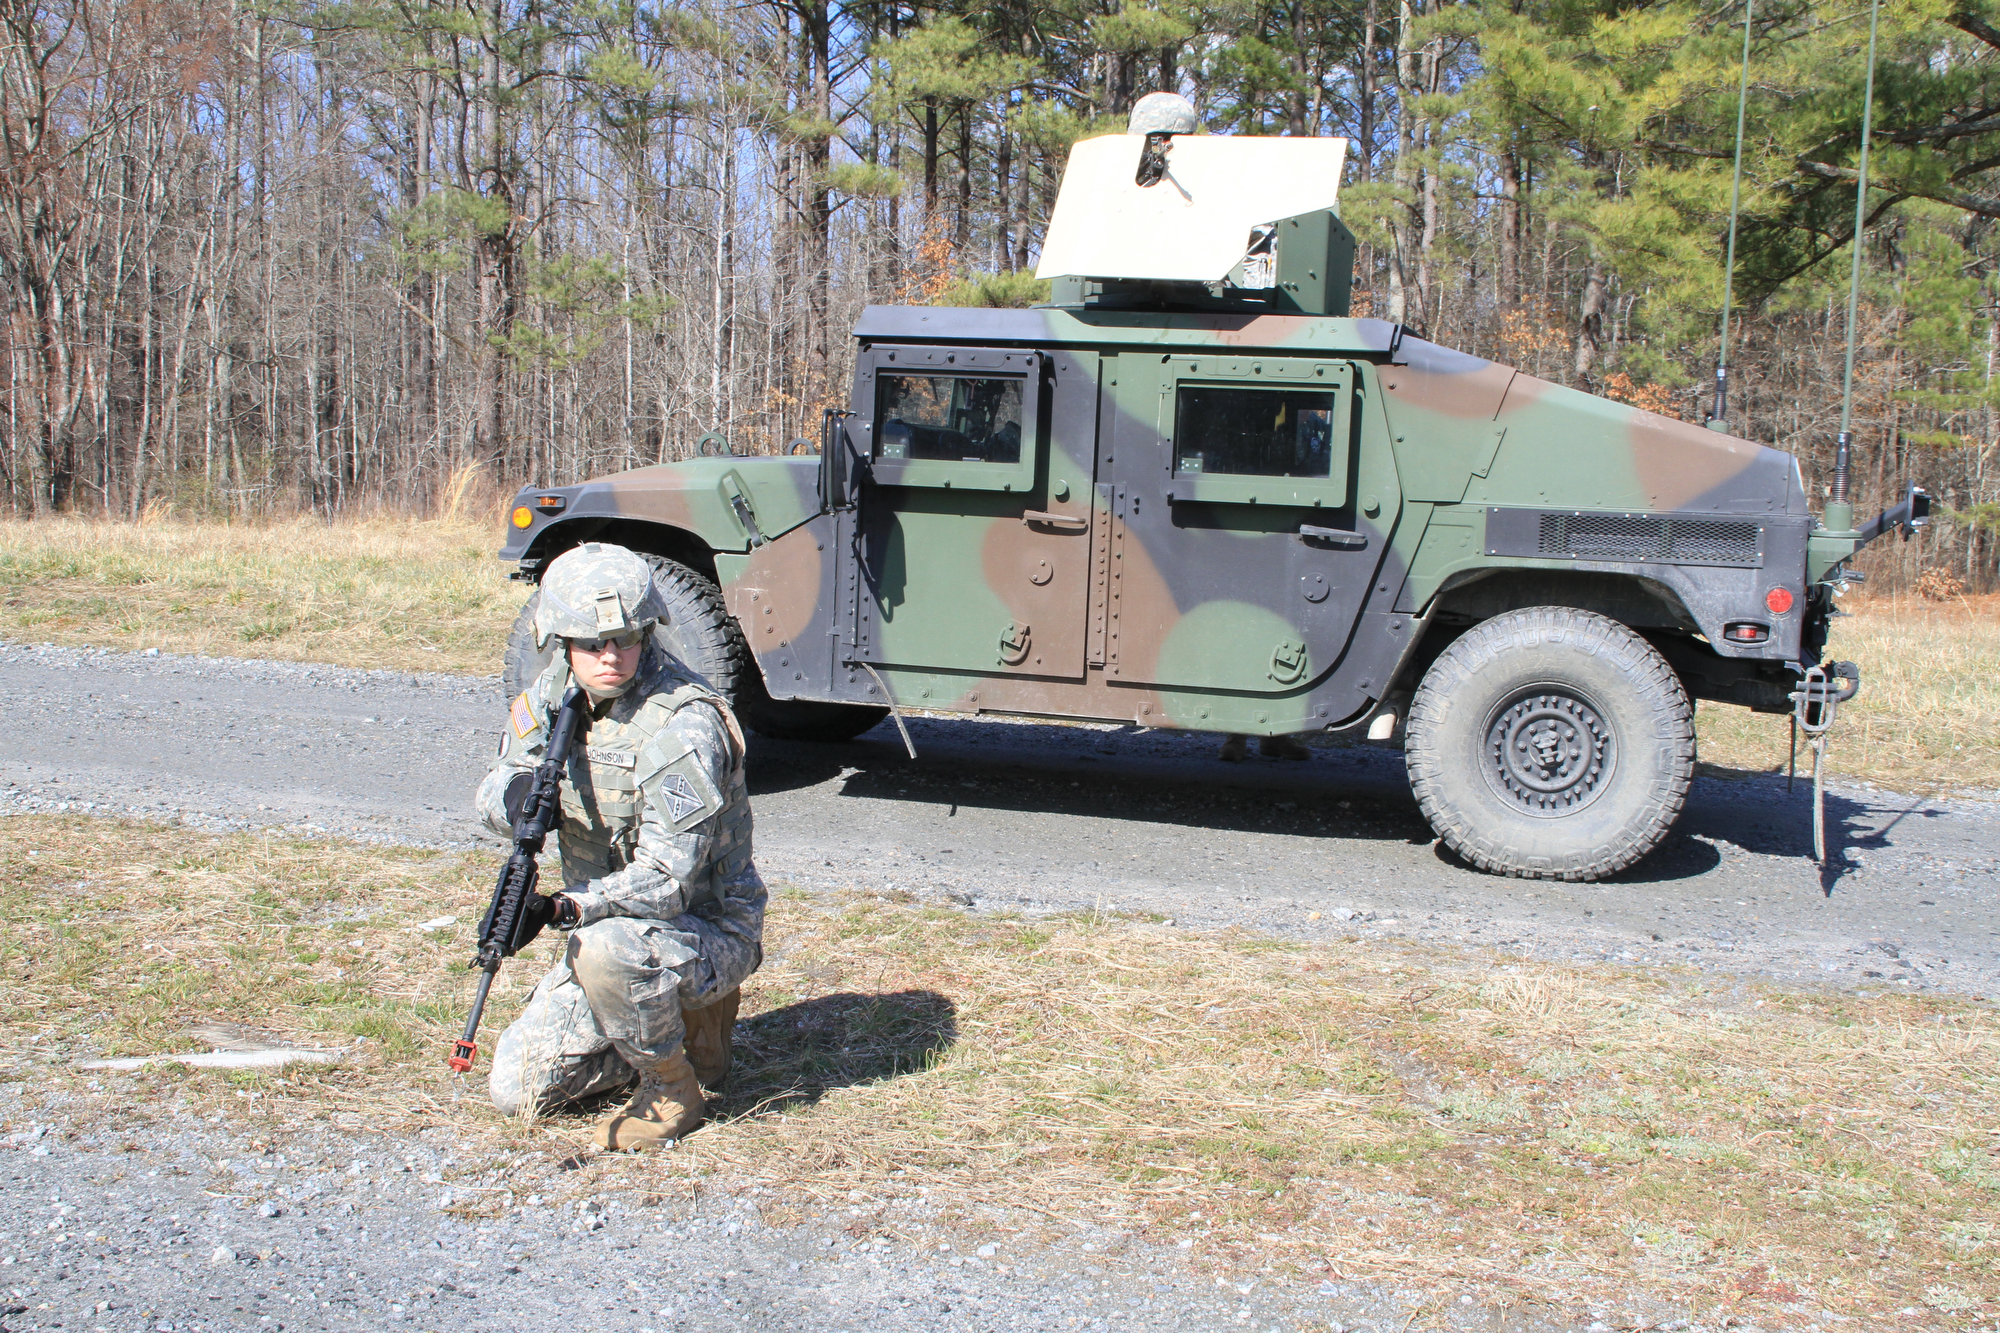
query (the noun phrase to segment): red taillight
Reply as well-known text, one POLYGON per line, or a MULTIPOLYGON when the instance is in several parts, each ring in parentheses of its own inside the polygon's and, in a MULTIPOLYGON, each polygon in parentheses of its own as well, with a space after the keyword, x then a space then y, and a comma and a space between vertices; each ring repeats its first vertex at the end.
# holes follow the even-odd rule
POLYGON ((1765 599, 1767 607, 1773 615, 1784 615, 1792 609, 1794 602, 1793 593, 1786 587, 1774 587, 1768 591, 1765 599))
POLYGON ((1723 637, 1729 641, 1739 643, 1759 643, 1767 641, 1770 637, 1770 630, 1768 626, 1753 622, 1731 622, 1725 626, 1723 637))

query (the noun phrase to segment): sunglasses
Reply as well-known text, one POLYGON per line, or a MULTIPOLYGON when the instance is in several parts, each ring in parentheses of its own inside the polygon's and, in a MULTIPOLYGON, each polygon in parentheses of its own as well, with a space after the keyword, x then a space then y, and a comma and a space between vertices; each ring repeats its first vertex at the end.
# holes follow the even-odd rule
POLYGON ((588 655, 602 653, 608 648, 628 650, 638 645, 645 636, 645 631, 636 629, 608 638, 572 638, 567 641, 571 647, 588 655))

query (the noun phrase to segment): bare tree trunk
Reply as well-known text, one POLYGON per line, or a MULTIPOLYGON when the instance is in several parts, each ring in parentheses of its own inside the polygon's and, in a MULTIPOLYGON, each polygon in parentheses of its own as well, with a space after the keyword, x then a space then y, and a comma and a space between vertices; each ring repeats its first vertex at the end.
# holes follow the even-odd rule
POLYGON ((1573 373, 1579 384, 1588 387, 1592 382, 1592 373, 1597 363, 1603 331, 1603 317, 1608 289, 1606 273, 1593 249, 1590 258, 1578 311, 1578 328, 1574 349, 1573 373))
POLYGON ((1010 190, 1013 159, 1013 143, 1004 114, 997 132, 994 185, 995 225, 994 246, 994 267, 997 272, 1006 272, 1012 265, 1010 190))
MULTIPOLYGON (((1416 112, 1412 104, 1421 87, 1421 64, 1414 26, 1420 0, 1399 0, 1396 51, 1397 87, 1397 149, 1392 178, 1396 200, 1389 223, 1391 241, 1386 318, 1398 324, 1411 322, 1411 287, 1416 284, 1419 241, 1417 219, 1419 209, 1417 149, 1420 143, 1416 112)), ((1421 318, 1422 289, 1417 290, 1417 317, 1421 318)))
POLYGON ((1521 273, 1522 184, 1519 160, 1511 144, 1499 157, 1501 197, 1497 215, 1498 283, 1498 299, 1504 309, 1513 310, 1519 306, 1522 294, 1521 273))

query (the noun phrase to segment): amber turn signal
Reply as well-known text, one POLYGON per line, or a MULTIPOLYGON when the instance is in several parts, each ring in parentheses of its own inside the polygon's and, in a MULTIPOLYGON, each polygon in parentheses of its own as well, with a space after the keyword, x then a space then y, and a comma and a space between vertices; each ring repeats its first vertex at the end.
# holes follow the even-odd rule
POLYGON ((514 509, 511 516, 511 520, 515 527, 525 529, 531 525, 534 517, 532 512, 528 507, 522 506, 514 509))
POLYGON ((1790 611, 1794 602, 1793 594, 1788 588, 1774 587, 1768 591, 1765 601, 1768 609, 1774 614, 1783 615, 1790 611))

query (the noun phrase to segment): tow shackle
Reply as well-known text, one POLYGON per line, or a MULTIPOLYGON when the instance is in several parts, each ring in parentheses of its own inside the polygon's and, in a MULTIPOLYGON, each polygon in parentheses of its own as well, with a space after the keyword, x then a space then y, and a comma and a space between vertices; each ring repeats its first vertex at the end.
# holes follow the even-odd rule
POLYGON ((1801 731, 1814 736, 1825 733, 1833 725, 1840 703, 1852 698, 1858 691, 1860 678, 1858 666, 1851 662, 1836 662, 1830 665, 1817 664, 1806 669, 1797 688, 1789 695, 1794 705, 1794 716, 1801 731))

